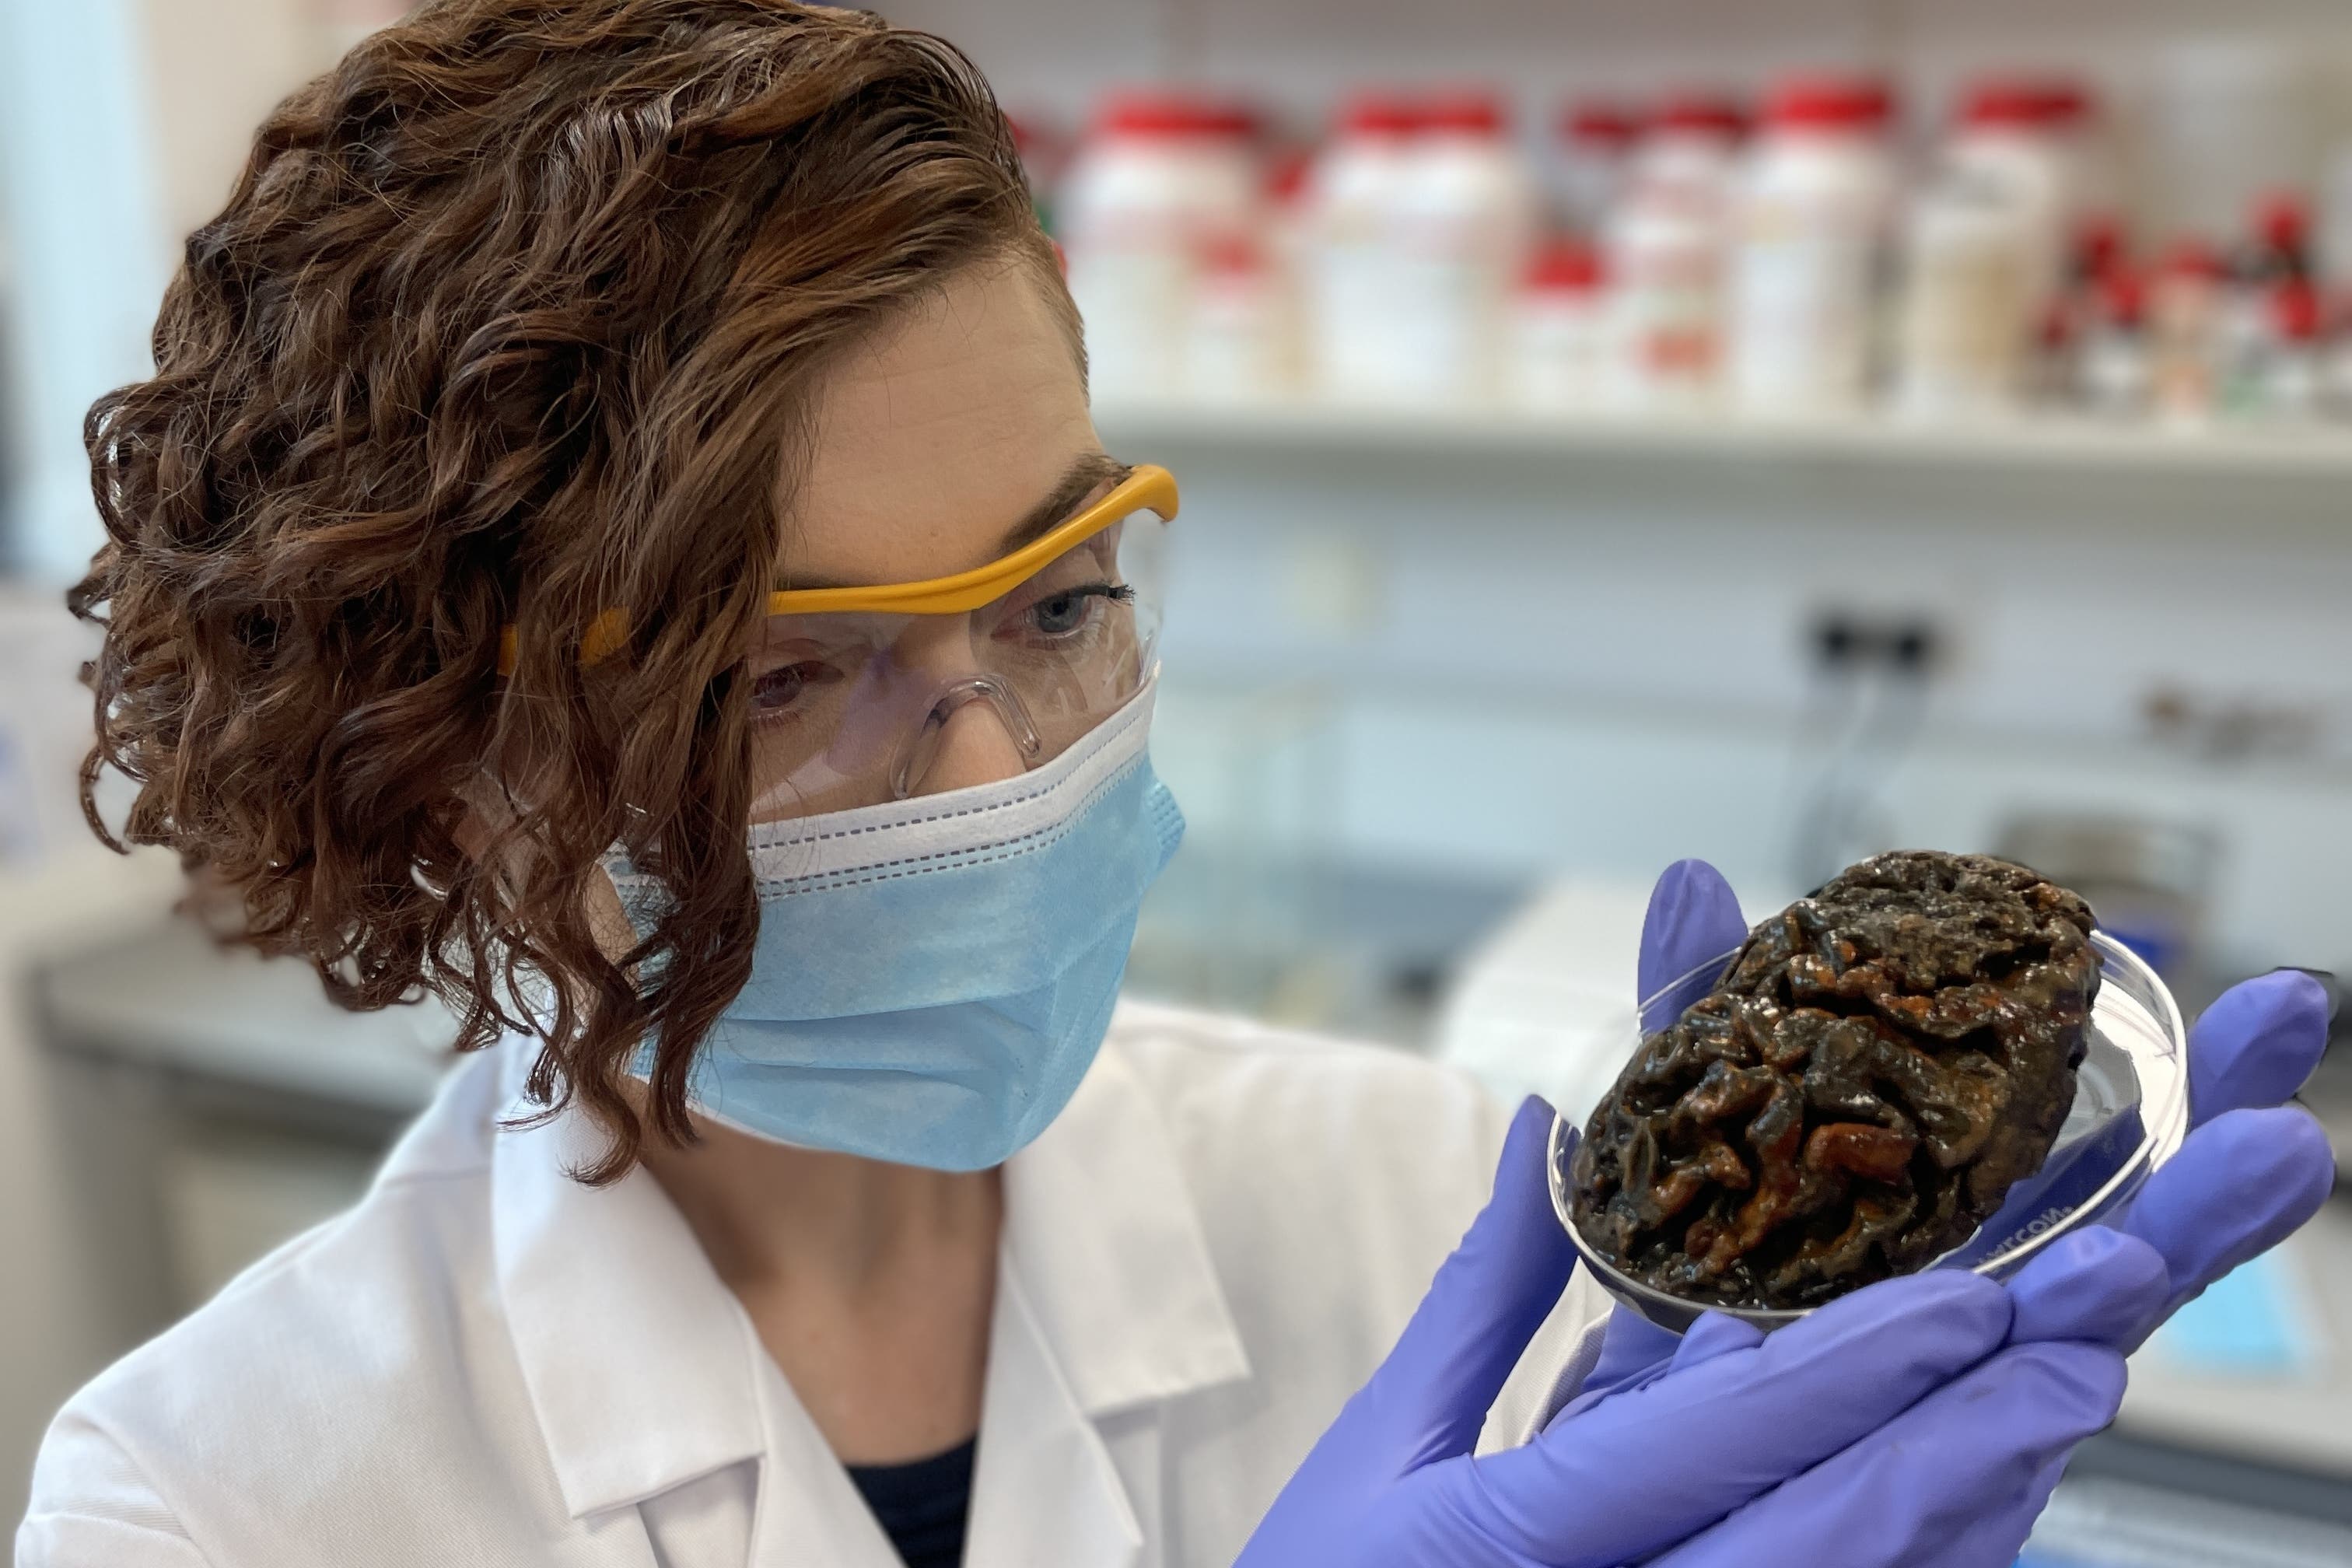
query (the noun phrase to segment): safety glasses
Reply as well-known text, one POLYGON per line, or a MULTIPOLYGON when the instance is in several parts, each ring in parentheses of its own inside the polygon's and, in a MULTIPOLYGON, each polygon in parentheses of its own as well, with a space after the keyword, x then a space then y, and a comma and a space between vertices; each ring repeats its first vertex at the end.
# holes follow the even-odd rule
MULTIPOLYGON (((921 793, 949 725, 966 706, 984 705, 1028 769, 1045 764, 1138 694, 1154 668, 1163 598, 1166 533, 1179 504, 1175 480, 1165 468, 1146 466, 1032 542, 983 567, 949 576, 906 584, 776 591, 745 659, 752 734, 753 824, 877 804, 921 793)), ((583 637, 583 658, 593 662, 620 643, 625 620, 607 611, 583 637)), ((510 669, 514 648, 509 632, 500 667, 510 669)))

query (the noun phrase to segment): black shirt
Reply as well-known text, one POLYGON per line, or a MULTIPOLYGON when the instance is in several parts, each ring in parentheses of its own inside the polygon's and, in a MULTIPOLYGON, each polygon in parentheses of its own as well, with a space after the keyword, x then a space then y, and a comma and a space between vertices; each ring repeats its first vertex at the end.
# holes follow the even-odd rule
POLYGON ((967 1531, 977 1438, 941 1454, 906 1464, 846 1468, 850 1478, 908 1568, 960 1568, 967 1531))

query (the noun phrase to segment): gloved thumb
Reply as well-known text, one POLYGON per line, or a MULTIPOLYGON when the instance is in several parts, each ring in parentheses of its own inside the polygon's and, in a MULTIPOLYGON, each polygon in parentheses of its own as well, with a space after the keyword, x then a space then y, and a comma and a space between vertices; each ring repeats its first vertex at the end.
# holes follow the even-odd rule
POLYGON ((2137 1343, 2165 1309, 2169 1288, 2166 1262, 2150 1243, 2104 1226, 2092 1226, 2057 1240, 2005 1282, 2015 1304, 2009 1342, 2018 1344, 2039 1341, 2079 1341, 2126 1350, 2137 1343))
MULTIPOLYGON (((2228 1110, 2192 1132, 2178 1152, 2150 1175, 2123 1222, 2124 1230, 2151 1245, 2166 1264, 2171 1294, 2167 1314, 2241 1264, 2276 1245, 2313 1217, 2328 1200, 2336 1170, 2326 1131, 2306 1110, 2289 1105, 2228 1110)), ((2116 1342, 2126 1352, 2135 1348, 2158 1319, 2151 1319, 2131 1337, 2116 1342)))
POLYGON ((1738 947, 1748 932, 1734 892, 1720 872, 1705 861, 1694 858, 1675 862, 1658 879, 1647 908, 1639 948, 1637 996, 1647 1005, 1640 1025, 1645 1031, 1664 1027, 1707 985, 1690 994, 1661 996, 1662 990, 1702 964, 1738 947))
POLYGON ((1556 1114, 1542 1100, 1531 1096, 1520 1107, 1507 1133, 1491 1199, 1441 1269, 1392 1351, 1341 1417, 1358 1454, 1398 1478, 1424 1465, 1470 1452, 1503 1384, 1567 1286, 1576 1256, 1550 1201, 1547 1164, 1548 1141, 1556 1114))

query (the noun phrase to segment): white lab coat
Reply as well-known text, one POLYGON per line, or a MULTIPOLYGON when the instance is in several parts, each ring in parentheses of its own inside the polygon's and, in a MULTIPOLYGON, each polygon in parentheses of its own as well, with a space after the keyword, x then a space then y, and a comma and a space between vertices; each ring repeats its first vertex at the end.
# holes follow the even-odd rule
MULTIPOLYGON (((897 1561, 879 1529, 660 1187, 642 1172, 598 1191, 563 1174, 591 1143, 576 1119, 499 1132, 517 1099, 526 1052, 515 1041, 458 1068, 354 1211, 290 1243, 73 1398, 47 1435, 16 1545, 18 1568, 520 1568, 890 1567, 897 1561)), ((1171 1568, 1227 1564, 1315 1438, 1382 1355, 1487 1190, 1507 1117, 1463 1076, 1415 1058, 1165 1009, 1127 1006, 1073 1105, 1006 1169, 1005 1238, 988 1358, 966 1563, 971 1568, 1171 1568)), ((1589 1366, 1605 1300, 1579 1276, 1496 1419, 1525 1429, 1589 1366)))

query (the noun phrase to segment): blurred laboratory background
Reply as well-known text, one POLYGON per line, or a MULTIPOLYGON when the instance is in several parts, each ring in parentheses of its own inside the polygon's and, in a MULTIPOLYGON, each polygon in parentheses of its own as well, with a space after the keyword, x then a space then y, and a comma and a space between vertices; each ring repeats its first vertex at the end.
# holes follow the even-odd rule
MULTIPOLYGON (((1629 1047, 1636 935, 1648 881, 1676 858, 1711 858, 1759 915, 1865 853, 1906 845, 2006 852, 2081 889, 2195 1009, 2233 980, 2285 964, 2352 974, 2352 8, 2333 0, 881 0, 879 10, 962 44, 999 87, 1088 324, 1099 426, 1115 453, 1175 468, 1186 489, 1156 753, 1193 832, 1145 915, 1130 988, 1448 1057, 1509 1093, 1589 1108, 1629 1047)), ((0 0, 0 1511, 14 1519, 42 1423, 71 1388, 286 1237, 347 1204, 441 1070, 448 1027, 428 1006, 357 1017, 331 1008, 306 970, 221 951, 209 897, 167 859, 98 849, 73 798, 89 713, 74 673, 89 645, 59 600, 96 542, 79 420, 93 395, 143 371, 146 332, 181 237, 217 209, 255 122, 278 97, 404 7, 391 0, 0 0)), ((2032 1547, 2040 1565, 2352 1563, 2352 1206, 2340 1197, 2306 1236, 2217 1288, 2138 1356, 2122 1423, 2083 1454, 2032 1547)), ((2352 1050, 2337 1050, 2306 1095, 2352 1159, 2352 1050)))

